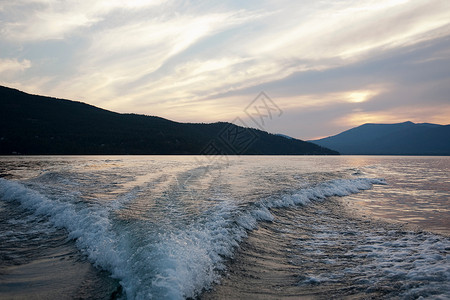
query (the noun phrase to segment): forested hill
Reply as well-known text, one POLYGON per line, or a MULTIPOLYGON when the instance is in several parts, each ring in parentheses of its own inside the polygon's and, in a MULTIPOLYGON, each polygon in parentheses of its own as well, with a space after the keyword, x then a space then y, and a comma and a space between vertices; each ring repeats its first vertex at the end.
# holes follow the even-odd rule
POLYGON ((17 154, 77 154, 81 155, 88 154, 207 154, 211 155, 232 154, 286 155, 309 154, 339 154, 336 152, 311 143, 268 133, 260 130, 246 128, 223 122, 207 124, 179 123, 158 117, 132 114, 121 114, 98 108, 84 103, 29 94, 13 89, 0 86, 0 155, 17 154))

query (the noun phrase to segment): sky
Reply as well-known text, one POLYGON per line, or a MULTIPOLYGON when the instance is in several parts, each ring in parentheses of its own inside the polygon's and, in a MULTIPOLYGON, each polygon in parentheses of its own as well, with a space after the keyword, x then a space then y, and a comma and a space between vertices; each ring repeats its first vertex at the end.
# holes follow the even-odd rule
POLYGON ((450 0, 367 0, 303 1, 271 0, 249 1, 225 0, 221 1, 121 0, 0 0, 0 84, 31 93, 80 101, 118 112, 154 115, 181 122, 208 122, 227 121, 307 140, 332 135, 364 123, 426 122, 444 124, 450 124, 450 0))

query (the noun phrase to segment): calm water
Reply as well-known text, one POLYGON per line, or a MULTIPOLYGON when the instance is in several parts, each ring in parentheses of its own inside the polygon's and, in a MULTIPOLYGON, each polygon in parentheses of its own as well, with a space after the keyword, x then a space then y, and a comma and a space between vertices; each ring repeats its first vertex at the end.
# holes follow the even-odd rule
POLYGON ((450 298, 450 157, 376 157, 352 156, 330 157, 305 156, 235 157, 221 158, 186 156, 133 156, 85 157, 0 157, 0 298, 21 298, 38 297, 54 299, 88 298, 105 299, 180 299, 187 298, 220 299, 252 298, 256 299, 349 297, 357 299, 378 298, 414 299, 419 298, 450 298))

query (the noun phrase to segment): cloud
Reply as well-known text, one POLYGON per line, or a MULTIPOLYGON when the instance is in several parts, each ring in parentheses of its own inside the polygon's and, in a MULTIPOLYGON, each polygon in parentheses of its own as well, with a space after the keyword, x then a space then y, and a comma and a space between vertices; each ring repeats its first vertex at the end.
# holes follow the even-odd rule
POLYGON ((112 28, 104 31, 100 31, 92 35, 92 43, 85 53, 85 57, 93 57, 84 64, 94 66, 101 66, 105 73, 116 72, 121 72, 131 77, 152 73, 161 67, 167 60, 183 51, 201 39, 223 29, 237 21, 235 15, 225 14, 210 14, 199 16, 182 16, 175 18, 142 21, 112 28))
MULTIPOLYGON (((258 88, 266 91, 286 114, 269 128, 273 132, 283 132, 292 136, 304 139, 312 139, 338 133, 366 122, 401 122, 410 120, 416 122, 434 122, 442 124, 449 124, 449 105, 448 96, 450 92, 450 57, 442 56, 450 47, 450 36, 434 40, 389 50, 367 59, 335 68, 318 71, 299 72, 281 80, 262 85, 258 88), (348 101, 347 97, 360 92, 369 96, 365 101, 348 101)), ((249 100, 259 89, 247 89, 241 98, 249 100)))
POLYGON ((230 60, 229 55, 213 45, 211 51, 215 53, 214 57, 205 56, 200 59, 196 57, 173 67, 169 76, 162 74, 156 78, 157 86, 147 90, 146 97, 157 101, 162 98, 183 101, 190 99, 195 106, 199 99, 207 100, 224 93, 234 92, 287 78, 293 74, 339 68, 367 58, 379 55, 391 49, 401 48, 449 33, 449 29, 441 27, 449 23, 450 15, 442 4, 433 6, 420 3, 384 1, 376 5, 346 3, 340 6, 333 5, 323 11, 316 11, 306 16, 293 10, 265 11, 265 17, 252 20, 253 24, 263 27, 263 32, 253 32, 244 27, 243 33, 233 37, 232 42, 224 44, 229 52, 239 54, 230 60), (222 67, 221 72, 195 72, 196 69, 204 69, 203 64, 207 65, 212 61, 225 61, 225 60, 237 62, 222 67), (192 74, 178 72, 187 65, 192 66, 192 74), (384 18, 380 27, 380 13, 384 18))
POLYGON ((1 35, 4 38, 9 40, 27 43, 46 40, 67 38, 77 30, 90 27, 102 21, 112 12, 116 10, 131 10, 144 8, 162 4, 165 1, 154 1, 132 0, 128 1, 120 0, 113 0, 109 1, 101 0, 81 1, 37 0, 20 0, 5 2, 0 4, 0 15, 3 21, 0 22, 2 26, 1 35))
POLYGON ((31 67, 31 61, 25 59, 21 61, 20 61, 16 59, 1 59, 0 57, 0 74, 4 73, 8 73, 12 72, 13 73, 23 71, 31 67))
MULTIPOLYGON (((78 89, 84 85, 84 91, 88 94, 95 94, 97 103, 108 100, 113 102, 112 98, 126 92, 117 103, 127 104, 131 101, 138 102, 145 98, 160 101, 182 100, 195 94, 195 89, 199 87, 204 88, 205 84, 209 84, 210 88, 214 88, 212 73, 221 73, 221 86, 223 86, 223 77, 230 66, 234 66, 243 61, 241 57, 222 57, 207 59, 208 57, 185 59, 180 55, 194 45, 219 33, 236 27, 256 16, 243 15, 242 11, 217 13, 213 12, 200 15, 163 16, 156 19, 150 18, 139 19, 123 24, 115 24, 110 27, 92 33, 86 48, 76 55, 75 59, 79 62, 75 79, 68 83, 60 83, 55 89, 67 91, 78 89), (167 70, 162 70, 170 61, 180 59, 167 70)), ((141 108, 146 103, 140 103, 141 108)))
POLYGON ((402 106, 429 107, 429 113, 422 116, 437 119, 431 112, 434 107, 441 109, 448 99, 445 95, 449 81, 450 25, 450 2, 437 0, 311 1, 266 0, 255 6, 242 2, 231 1, 218 4, 205 1, 162 0, 158 1, 93 0, 88 2, 47 0, 19 0, 0 3, 0 46, 4 51, 0 63, 17 71, 2 72, 2 82, 37 93, 81 100, 116 111, 155 114, 181 121, 205 121, 230 120, 241 113, 247 103, 263 90, 274 98, 286 112, 285 122, 282 118, 272 125, 274 130, 296 136, 304 134, 294 128, 308 127, 312 135, 326 135, 326 131, 343 129, 350 124, 338 120, 361 120, 378 117, 389 121, 402 106), (319 120, 330 125, 318 124, 319 120))
POLYGON ((63 2, 49 1, 19 1, 8 4, 4 4, 0 11, 2 11, 2 27, 1 34, 2 38, 13 41, 29 43, 34 41, 54 39, 62 39, 69 33, 78 28, 89 26, 98 21, 94 16, 84 12, 73 5, 67 6, 63 5, 63 2))
MULTIPOLYGON (((8 85, 12 81, 19 76, 23 75, 26 70, 32 67, 32 61, 25 59, 20 60, 15 58, 0 58, 0 84, 4 84, 8 85)), ((19 89, 20 84, 16 84, 11 85, 19 89)))
POLYGON ((397 107, 391 109, 367 112, 360 112, 356 111, 343 116, 333 122, 337 125, 351 127, 359 126, 360 124, 371 123, 380 123, 380 120, 383 120, 383 123, 397 123, 406 121, 410 121, 420 123, 425 122, 422 120, 426 120, 431 123, 446 124, 444 125, 450 124, 448 116, 450 115, 450 104, 443 104, 441 105, 432 107, 428 107, 425 105, 412 105, 397 107))

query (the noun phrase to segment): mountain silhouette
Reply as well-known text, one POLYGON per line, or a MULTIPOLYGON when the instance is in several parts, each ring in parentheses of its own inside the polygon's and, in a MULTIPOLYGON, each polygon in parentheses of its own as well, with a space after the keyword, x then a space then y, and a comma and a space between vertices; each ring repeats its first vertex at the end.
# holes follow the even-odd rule
POLYGON ((81 155, 94 154, 196 154, 219 155, 247 154, 270 155, 325 154, 338 154, 337 152, 297 139, 290 139, 255 129, 241 127, 231 123, 221 122, 209 124, 180 123, 153 116, 117 113, 79 102, 28 94, 15 89, 0 86, 0 155, 17 154, 77 154, 81 155))
POLYGON ((444 125, 425 123, 415 123, 408 121, 408 122, 393 124, 365 124, 326 138, 310 141, 316 144, 325 147, 338 151, 342 154, 373 155, 450 155, 450 125, 444 125))

